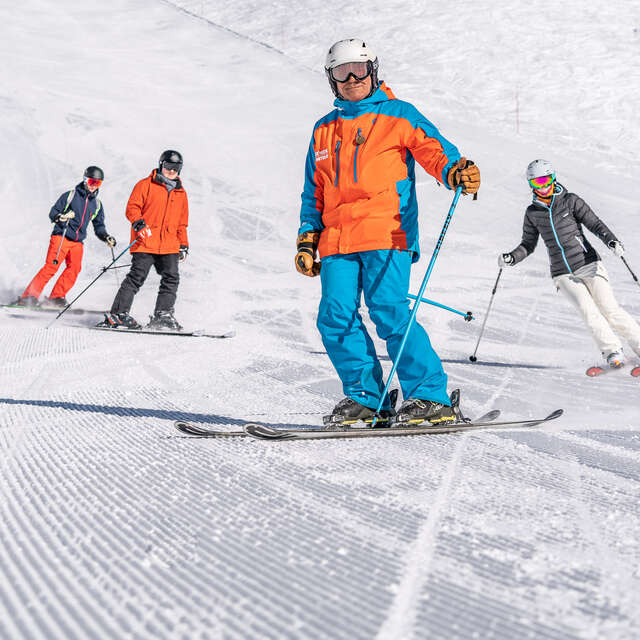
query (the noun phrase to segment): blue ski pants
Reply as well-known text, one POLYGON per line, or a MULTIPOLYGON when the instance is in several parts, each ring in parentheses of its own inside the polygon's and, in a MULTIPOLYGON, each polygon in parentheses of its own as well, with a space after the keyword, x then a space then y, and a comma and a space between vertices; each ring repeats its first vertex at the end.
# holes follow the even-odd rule
MULTIPOLYGON (((395 362, 410 316, 408 296, 412 255, 409 251, 387 250, 376 250, 349 254, 340 254, 323 257, 321 273, 322 293, 317 322, 325 348, 342 382, 345 395, 370 408, 376 408, 384 388, 382 368, 376 354, 373 342, 364 325, 359 311, 362 294, 379 337, 386 341, 388 355, 395 362)), ((397 368, 397 373, 404 398, 418 398, 450 405, 447 389, 447 377, 423 327, 414 321, 397 368)), ((387 397, 383 408, 389 407, 387 397)))

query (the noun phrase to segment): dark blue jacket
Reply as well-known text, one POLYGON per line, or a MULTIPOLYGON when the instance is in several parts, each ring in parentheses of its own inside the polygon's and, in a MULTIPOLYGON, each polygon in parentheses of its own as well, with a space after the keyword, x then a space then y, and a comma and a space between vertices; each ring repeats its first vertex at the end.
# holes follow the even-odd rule
POLYGON ((54 224, 52 235, 60 235, 64 234, 67 239, 78 242, 83 242, 86 237, 89 222, 92 221, 95 233, 98 238, 104 241, 108 235, 104 220, 104 210, 101 205, 98 212, 94 217, 98 203, 97 195, 98 191, 90 194, 83 183, 79 183, 75 188, 75 193, 69 207, 67 209, 67 201, 70 191, 63 193, 52 207, 49 216, 52 221, 66 209, 75 211, 75 217, 66 223, 59 222, 54 224))

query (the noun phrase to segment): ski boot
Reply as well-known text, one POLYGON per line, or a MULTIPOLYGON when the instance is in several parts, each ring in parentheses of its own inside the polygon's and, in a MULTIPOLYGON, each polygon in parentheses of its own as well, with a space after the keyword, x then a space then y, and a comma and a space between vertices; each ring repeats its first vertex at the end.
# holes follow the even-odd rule
POLYGON ((118 330, 118 329, 137 330, 142 329, 142 326, 131 316, 126 312, 117 314, 109 313, 105 313, 105 320, 94 326, 101 328, 108 328, 118 330))
POLYGON ((20 297, 12 303, 13 306, 29 308, 35 308, 39 306, 38 299, 33 296, 27 296, 25 297, 20 297))
MULTIPOLYGON (((323 417, 324 429, 333 431, 338 430, 345 430, 351 425, 360 421, 368 424, 372 423, 375 416, 375 409, 370 408, 361 404, 349 397, 345 397, 334 408, 331 414, 323 417)), ((389 394, 391 409, 381 410, 375 425, 381 427, 387 426, 390 419, 395 413, 394 409, 397 399, 398 390, 394 389, 389 394)))
POLYGON ((49 297, 46 301, 47 306, 63 308, 67 306, 68 302, 65 297, 59 297, 53 298, 49 297))
POLYGON ((624 356, 622 351, 615 351, 611 353, 605 358, 607 363, 610 368, 615 369, 620 368, 624 366, 624 356))
POLYGON ((457 388, 450 396, 451 406, 444 405, 436 402, 414 398, 410 398, 404 401, 402 405, 394 417, 393 422, 390 426, 398 428, 416 426, 421 425, 424 421, 434 425, 469 421, 462 414, 459 407, 460 392, 457 388))
POLYGON ((163 330, 180 331, 184 328, 178 323, 173 314, 173 310, 162 310, 160 311, 155 311, 154 315, 150 316, 150 320, 146 328, 152 330, 163 330))

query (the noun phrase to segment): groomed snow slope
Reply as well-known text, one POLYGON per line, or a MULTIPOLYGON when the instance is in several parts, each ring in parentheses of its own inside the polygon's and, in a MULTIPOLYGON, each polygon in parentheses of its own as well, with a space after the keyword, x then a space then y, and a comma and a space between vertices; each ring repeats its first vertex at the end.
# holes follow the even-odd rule
MULTIPOLYGON (((152 169, 161 150, 178 147, 186 157, 183 175, 191 206, 191 255, 182 268, 177 317, 187 328, 236 329, 235 339, 218 340, 106 334, 87 330, 99 315, 65 316, 47 330, 48 316, 3 311, 0 317, 0 638, 131 638, 630 639, 638 637, 640 438, 638 434, 639 384, 624 371, 591 381, 583 371, 599 357, 572 309, 554 292, 543 248, 516 269, 504 273, 476 365, 468 363, 497 272, 496 255, 517 245, 527 192, 522 173, 529 159, 545 156, 556 163, 561 181, 584 197, 624 241, 629 262, 640 272, 637 133, 639 10, 632 2, 539 4, 446 6, 373 1, 359 6, 302 2, 285 13, 284 4, 126 1, 74 3, 27 0, 1 6, 0 142, 11 154, 0 189, 4 208, 0 292, 4 301, 16 297, 41 265, 50 231, 46 216, 53 199, 77 182, 85 165, 99 163, 107 175, 101 194, 109 229, 125 247, 129 228, 123 212, 131 186, 152 169), (313 122, 331 108, 330 93, 320 69, 325 48, 336 38, 361 34, 377 47, 390 87, 424 111, 481 168, 484 182, 478 201, 461 200, 427 292, 428 297, 476 314, 473 324, 440 310, 424 307, 419 313, 470 416, 497 406, 505 418, 534 417, 563 406, 566 415, 545 429, 338 442, 266 443, 239 438, 220 441, 184 437, 172 428, 173 419, 187 419, 233 429, 250 419, 273 425, 317 425, 342 392, 314 327, 320 285, 291 271, 303 164, 313 122), (516 129, 515 93, 519 95, 519 133, 516 129)), ((417 289, 452 196, 422 173, 419 182, 424 257, 413 273, 417 289)), ((595 239, 623 306, 640 317, 640 290, 623 266, 595 239)), ((110 251, 89 232, 82 275, 73 291, 80 292, 110 259, 110 251)), ((116 274, 107 272, 77 304, 88 309, 107 309, 116 291, 116 274)), ((158 278, 153 275, 134 303, 133 314, 142 320, 152 310, 158 278)))

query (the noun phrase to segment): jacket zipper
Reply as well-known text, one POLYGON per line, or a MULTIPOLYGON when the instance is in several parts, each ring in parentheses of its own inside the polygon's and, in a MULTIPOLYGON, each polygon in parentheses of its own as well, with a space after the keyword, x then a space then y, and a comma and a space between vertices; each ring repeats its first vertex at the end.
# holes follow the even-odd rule
MULTIPOLYGON (((358 152, 360 145, 356 143, 356 147, 354 155, 354 181, 356 184, 358 180, 357 177, 357 158, 358 152)), ((357 138, 361 138, 361 128, 358 128, 357 138)))
POLYGON ((85 204, 83 213, 82 218, 76 232, 76 240, 78 240, 79 236, 79 232, 82 227, 82 226, 85 216, 88 204, 88 196, 86 196, 85 200, 85 204))
POLYGON ((162 238, 165 232, 165 221, 169 203, 171 195, 171 192, 167 191, 163 184, 162 186, 167 192, 167 199, 164 210, 161 225, 160 233, 160 237, 162 238))
POLYGON ((573 272, 567 260, 564 249, 561 244, 558 237, 553 220, 552 213, 552 209, 553 203, 555 199, 555 195, 554 195, 551 202, 549 207, 543 204, 549 211, 549 218, 552 231, 557 244, 560 249, 563 260, 570 274, 573 272))
POLYGON ((340 166, 340 158, 339 154, 340 146, 340 141, 338 140, 336 144, 336 148, 335 151, 337 160, 336 165, 336 175, 335 179, 334 186, 338 186, 338 181, 340 166))

